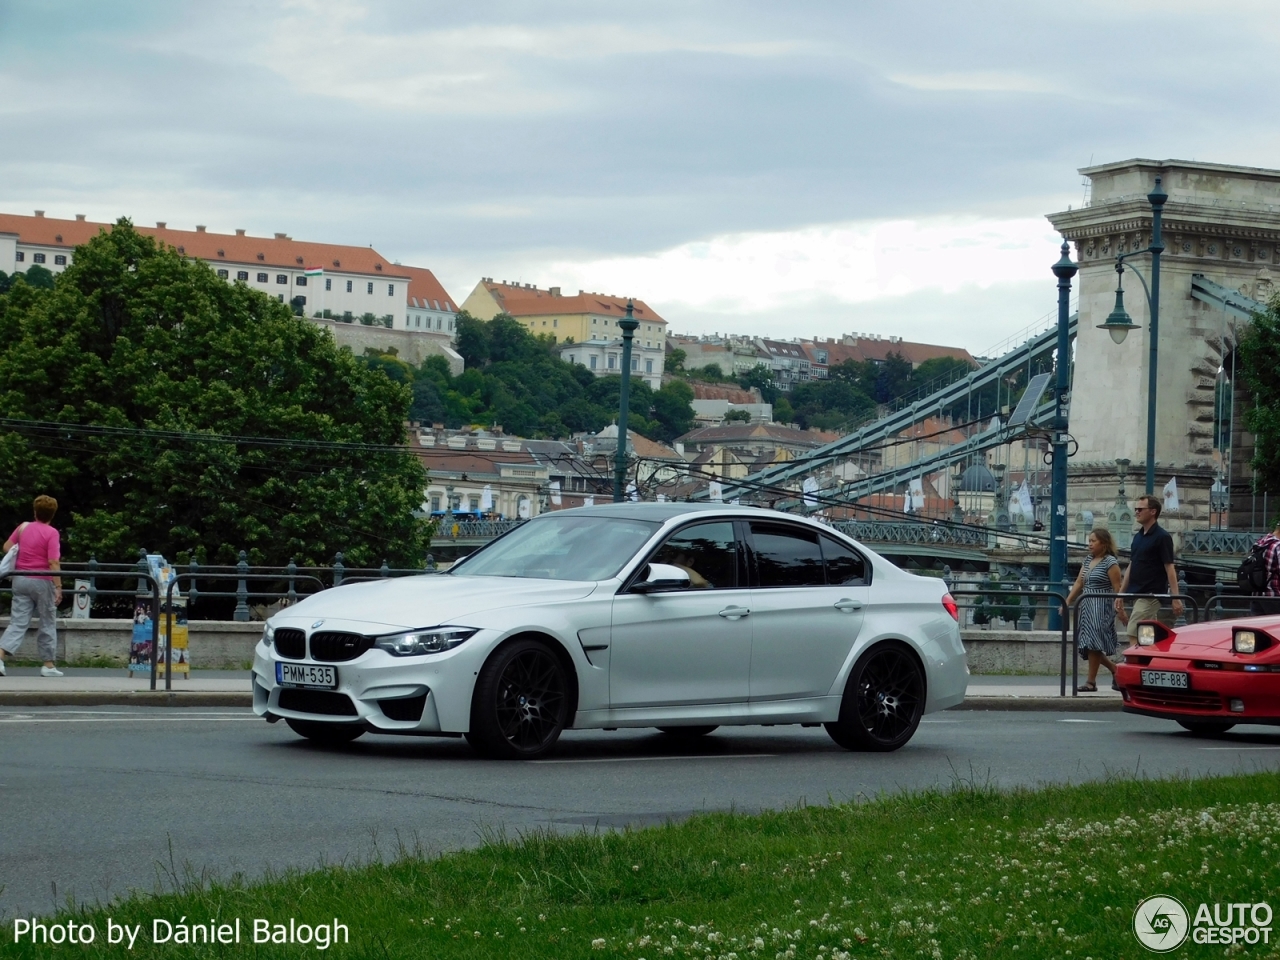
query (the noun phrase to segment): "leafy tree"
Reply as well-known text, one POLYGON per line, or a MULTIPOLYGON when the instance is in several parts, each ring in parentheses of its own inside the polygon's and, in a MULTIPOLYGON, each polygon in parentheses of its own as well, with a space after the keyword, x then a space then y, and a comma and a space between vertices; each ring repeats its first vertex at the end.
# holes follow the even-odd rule
POLYGON ((786 396, 782 394, 773 405, 773 415, 776 422, 784 424, 796 422, 796 415, 790 402, 786 396))
POLYGON ((756 388, 761 392, 762 402, 776 404, 780 393, 772 377, 772 370, 765 364, 759 364, 738 377, 737 381, 740 387, 745 390, 756 388))
POLYGON ((693 390, 685 383, 678 380, 672 380, 661 387, 653 396, 653 410, 657 428, 646 436, 668 443, 692 429, 694 418, 691 402, 693 398, 693 390))
POLYGON ((466 311, 459 311, 455 319, 456 349, 463 358, 466 368, 481 367, 489 361, 489 329, 486 323, 475 318, 466 311))
POLYGON ((905 394, 909 387, 912 371, 910 363, 900 353, 890 352, 885 361, 878 366, 875 382, 873 398, 877 403, 888 403, 905 394))
POLYGON ((10 286, 11 280, 9 276, 4 271, 0 271, 0 294, 2 294, 8 290, 10 286))
POLYGON ((671 350, 665 355, 664 366, 664 372, 674 374, 683 371, 683 366, 687 358, 687 352, 681 349, 676 348, 671 350))
POLYGON ((736 422, 745 422, 749 423, 751 420, 751 415, 747 410, 737 409, 727 411, 723 421, 727 423, 736 422))
POLYGON ((689 371, 691 375, 701 379, 713 382, 718 382, 726 379, 722 369, 719 364, 713 362, 699 369, 689 371))
POLYGON ((28 285, 35 288, 53 290, 55 285, 54 274, 45 267, 37 264, 27 269, 26 274, 15 274, 15 279, 21 275, 28 285))
POLYGON ((61 501, 59 515, 69 559, 131 560, 140 546, 176 558, 187 551, 206 562, 232 562, 243 547, 254 563, 324 563, 341 549, 350 564, 421 564, 431 527, 412 515, 421 502, 427 478, 419 460, 402 444, 411 390, 335 344, 327 331, 291 315, 290 307, 242 284, 226 284, 209 267, 161 246, 122 219, 112 232, 100 234, 80 248, 52 291, 21 282, 0 298, 0 396, 8 417, 62 424, 59 430, 16 429, 0 435, 0 501, 14 520, 28 518, 32 496, 49 491, 61 501), (278 445, 212 439, 217 436, 278 438, 278 445), (375 449, 333 449, 332 443, 377 445, 375 449))
POLYGON ((1280 369, 1275 359, 1280 353, 1280 298, 1274 298, 1265 311, 1254 315, 1253 322, 1242 337, 1240 348, 1243 380, 1253 395, 1253 404, 1246 414, 1246 425, 1255 437, 1255 449, 1251 463, 1254 473, 1255 490, 1274 494, 1280 491, 1280 369))

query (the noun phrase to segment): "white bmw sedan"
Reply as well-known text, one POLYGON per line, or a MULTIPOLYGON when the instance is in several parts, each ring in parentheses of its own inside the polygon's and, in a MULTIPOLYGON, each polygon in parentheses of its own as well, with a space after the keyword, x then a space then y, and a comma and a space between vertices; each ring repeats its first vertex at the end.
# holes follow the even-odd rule
POLYGON ((816 522, 757 508, 669 503, 626 503, 548 513, 521 525, 441 574, 349 584, 314 595, 270 618, 254 654, 254 710, 271 722, 283 718, 297 734, 319 741, 348 741, 366 733, 462 736, 489 757, 531 759, 550 752, 564 728, 655 727, 672 736, 701 736, 722 725, 822 723, 838 745, 853 750, 893 751, 910 741, 922 715, 958 704, 965 696, 968 675, 954 601, 941 580, 907 574, 867 548, 816 522))

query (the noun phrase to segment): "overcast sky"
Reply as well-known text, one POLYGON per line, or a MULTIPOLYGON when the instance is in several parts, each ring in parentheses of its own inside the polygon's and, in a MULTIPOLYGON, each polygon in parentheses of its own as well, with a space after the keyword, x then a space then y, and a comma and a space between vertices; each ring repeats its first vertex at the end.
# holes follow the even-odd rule
POLYGON ((1280 66, 1280 18, 1273 0, 1229 4, 1084 0, 1064 3, 844 2, 439 3, 425 2, 0 2, 0 210, 155 222, 373 246, 393 260, 431 267, 458 301, 484 276, 645 298, 680 332, 739 331, 789 337, 868 331, 985 349, 1054 309, 1056 238, 1042 215, 1082 200, 1080 166, 1138 156, 1280 166, 1275 94, 1280 66))

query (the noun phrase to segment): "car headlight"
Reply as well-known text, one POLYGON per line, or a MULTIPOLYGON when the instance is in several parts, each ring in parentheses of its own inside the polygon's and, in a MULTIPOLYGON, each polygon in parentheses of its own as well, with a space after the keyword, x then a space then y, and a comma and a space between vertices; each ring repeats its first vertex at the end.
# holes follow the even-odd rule
POLYGON ((375 646, 395 656, 411 656, 441 653, 453 649, 478 632, 477 628, 454 626, 443 626, 433 628, 409 631, 377 638, 375 646))
POLYGON ((261 639, 266 646, 271 647, 273 643, 274 635, 274 627, 268 623, 264 624, 263 633, 261 639))
POLYGON ((1150 624, 1140 624, 1137 629, 1137 636, 1138 644, 1144 646, 1153 645, 1156 640, 1156 629, 1154 625, 1150 624))
POLYGON ((1236 630, 1233 634, 1233 651, 1240 654, 1253 654, 1258 650, 1257 635, 1253 630, 1236 630))

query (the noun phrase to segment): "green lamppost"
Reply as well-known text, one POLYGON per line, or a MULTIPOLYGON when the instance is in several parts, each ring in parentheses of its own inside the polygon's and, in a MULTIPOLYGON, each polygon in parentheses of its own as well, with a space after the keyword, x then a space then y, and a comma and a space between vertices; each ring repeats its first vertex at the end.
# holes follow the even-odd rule
MULTIPOLYGON (((1068 421, 1067 406, 1070 388, 1069 303, 1072 279, 1078 271, 1078 265, 1070 260, 1068 243, 1063 241, 1060 259, 1051 268, 1058 281, 1058 312, 1055 401, 1052 442, 1052 454, 1049 571, 1049 588, 1057 588, 1066 582, 1068 556, 1067 543, 1067 495, 1068 473, 1067 467, 1068 421)), ((1050 607, 1050 628, 1058 629, 1060 616, 1057 606, 1050 607)))
POLYGON ((1163 207, 1169 196, 1162 190, 1162 177, 1156 176, 1154 189, 1147 196, 1153 214, 1151 243, 1146 249, 1117 254, 1116 265, 1118 280, 1115 305, 1112 312, 1098 328, 1107 330, 1116 344, 1122 343, 1130 330, 1138 329, 1124 308, 1122 281, 1125 258, 1151 253, 1152 258, 1152 277, 1149 289, 1140 272, 1133 270, 1146 290, 1150 316, 1148 409, 1147 413, 1146 494, 1154 494, 1157 382, 1160 276, 1160 257, 1164 250, 1161 231, 1163 207))
POLYGON ((626 453, 629 410, 629 384, 631 368, 631 355, 634 332, 638 327, 638 322, 633 317, 633 301, 628 298, 625 317, 619 320, 619 326, 622 331, 622 362, 617 446, 615 458, 615 473, 613 495, 613 503, 623 502, 625 496, 627 457, 626 453))

